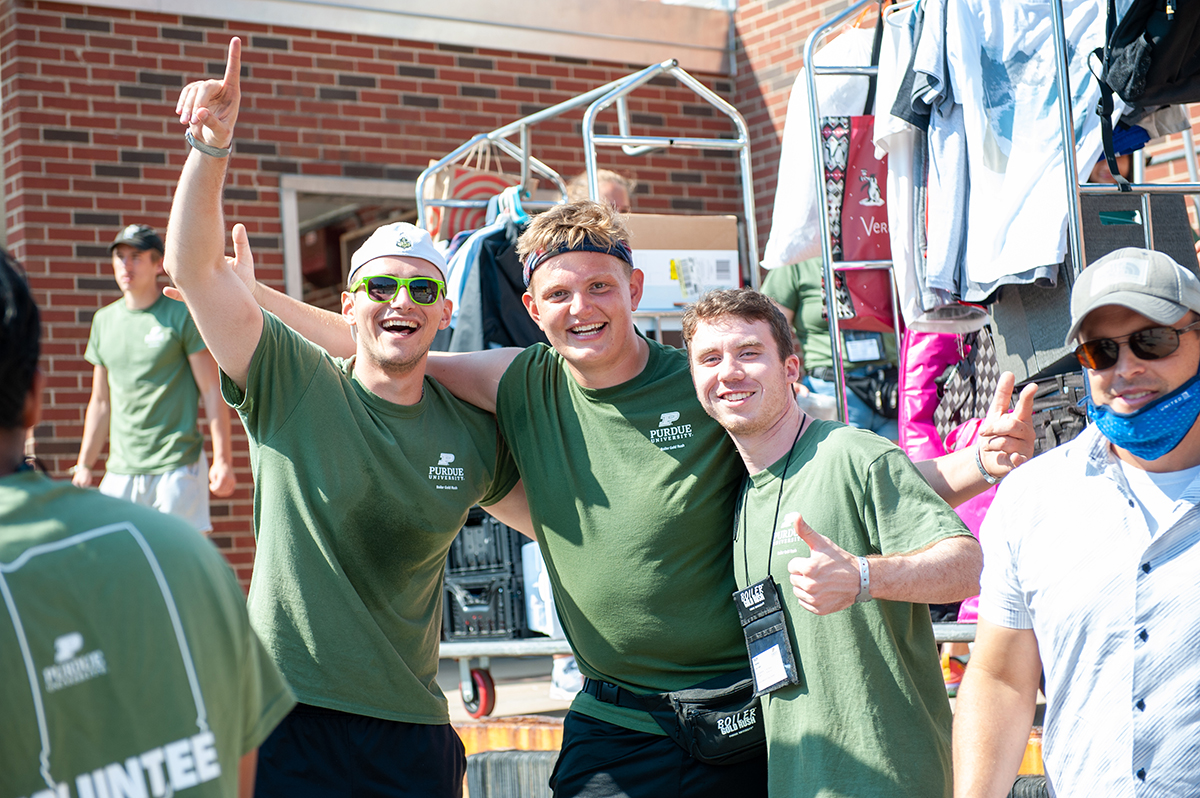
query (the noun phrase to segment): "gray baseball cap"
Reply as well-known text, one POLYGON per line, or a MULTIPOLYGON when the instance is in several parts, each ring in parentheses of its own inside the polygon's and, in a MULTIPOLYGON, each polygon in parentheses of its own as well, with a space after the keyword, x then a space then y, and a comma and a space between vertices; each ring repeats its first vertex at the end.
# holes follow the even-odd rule
POLYGON ((1164 253, 1140 248, 1123 248, 1110 253, 1084 269, 1073 287, 1071 297, 1071 325, 1066 337, 1067 347, 1074 344, 1084 317, 1100 307, 1115 305, 1126 307, 1160 324, 1172 324, 1190 310, 1200 313, 1200 279, 1164 253))

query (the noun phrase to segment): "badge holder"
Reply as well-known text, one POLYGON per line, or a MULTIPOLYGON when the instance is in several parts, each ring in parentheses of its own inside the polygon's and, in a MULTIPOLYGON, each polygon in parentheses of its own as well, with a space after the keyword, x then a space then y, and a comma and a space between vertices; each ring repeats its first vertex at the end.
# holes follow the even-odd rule
POLYGON ((749 655, 756 696, 764 695, 785 686, 801 683, 777 587, 773 579, 769 577, 733 594, 749 655))

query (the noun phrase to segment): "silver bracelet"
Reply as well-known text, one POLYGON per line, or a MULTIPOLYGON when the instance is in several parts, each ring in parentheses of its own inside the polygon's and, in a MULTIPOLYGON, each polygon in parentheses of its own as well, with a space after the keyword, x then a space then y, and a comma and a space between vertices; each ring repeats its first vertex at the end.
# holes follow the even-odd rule
POLYGON ((981 450, 979 446, 976 446, 975 451, 975 458, 977 467, 984 480, 990 485, 994 485, 1000 482, 1003 477, 995 477, 988 473, 983 464, 981 456, 981 450))
POLYGON ((872 597, 870 593, 870 581, 869 566, 867 558, 862 556, 857 556, 860 578, 860 589, 855 599, 855 603, 862 603, 871 601, 872 597))
POLYGON ((216 158, 224 158, 229 156, 232 148, 218 148, 207 144, 194 138, 189 129, 185 134, 185 139, 190 146, 204 154, 216 158))

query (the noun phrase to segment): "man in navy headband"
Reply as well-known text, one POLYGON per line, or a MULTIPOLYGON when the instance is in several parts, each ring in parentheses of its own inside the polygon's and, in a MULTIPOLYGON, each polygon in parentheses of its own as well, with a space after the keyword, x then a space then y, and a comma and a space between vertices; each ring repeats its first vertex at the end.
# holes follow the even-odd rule
POLYGON ((1073 286, 1068 339, 1087 377, 1089 425, 1076 439, 1043 455, 1000 489, 980 532, 985 554, 977 641, 959 695, 954 726, 955 796, 978 798, 1007 795, 1022 758, 1044 669, 1046 774, 1058 795, 1150 796, 1177 797, 1200 795, 1200 522, 1200 279, 1163 253, 1137 248, 1114 250, 1084 270, 1073 286))

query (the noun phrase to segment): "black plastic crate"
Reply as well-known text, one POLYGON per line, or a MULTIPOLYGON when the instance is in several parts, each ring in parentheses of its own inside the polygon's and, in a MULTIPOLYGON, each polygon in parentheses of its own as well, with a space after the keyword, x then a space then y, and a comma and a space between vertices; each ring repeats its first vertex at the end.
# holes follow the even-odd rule
POLYGON ((479 573, 504 573, 520 577, 522 571, 521 547, 530 540, 517 531, 497 521, 478 508, 472 508, 465 524, 453 542, 447 558, 446 571, 448 575, 479 573))
POLYGON ((524 592, 522 577, 509 574, 447 574, 445 581, 443 630, 445 639, 518 638, 531 636, 526 627, 524 592))

